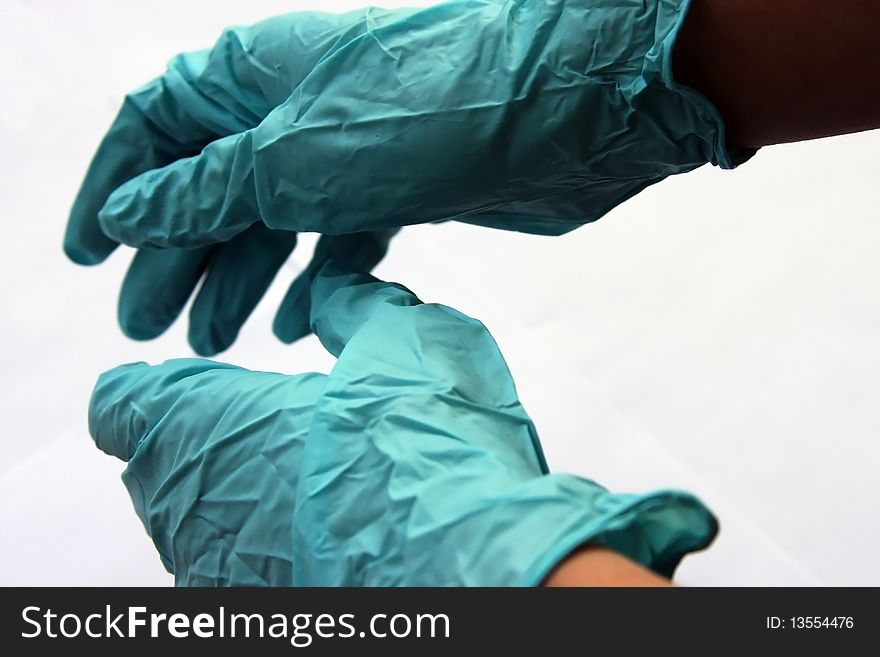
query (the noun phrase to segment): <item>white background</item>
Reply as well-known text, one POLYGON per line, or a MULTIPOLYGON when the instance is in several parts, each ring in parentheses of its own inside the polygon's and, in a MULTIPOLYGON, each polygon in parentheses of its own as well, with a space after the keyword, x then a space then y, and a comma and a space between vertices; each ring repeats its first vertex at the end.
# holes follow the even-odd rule
MULTIPOLYGON (((880 221, 877 203, 879 132, 766 149, 735 173, 705 168, 651 188, 594 224, 561 238, 542 238, 458 225, 406 228, 377 274, 406 283, 427 300, 447 303, 484 320, 505 352, 527 408, 538 424, 552 467, 582 474, 620 491, 679 486, 699 493, 720 517, 723 532, 713 548, 684 562, 679 577, 684 584, 880 584, 879 440, 878 373, 880 369, 880 221)), ((358 2, 39 0, 5 0, 0 11, 0 192, 2 300, 0 398, 0 584, 168 585, 170 581, 137 520, 118 476, 122 465, 94 449, 85 427, 88 396, 99 372, 122 362, 189 356, 183 319, 159 340, 140 344, 124 338, 115 324, 116 296, 131 251, 120 249, 100 268, 80 268, 64 260, 61 244, 66 215, 92 153, 126 92, 159 73, 173 53, 209 46, 227 24, 245 24, 295 8, 352 9, 358 2)), ((304 239, 232 349, 220 358, 249 367, 291 372, 329 367, 330 361, 313 338, 287 348, 270 336, 271 318, 289 282, 306 261, 313 241, 304 239)))

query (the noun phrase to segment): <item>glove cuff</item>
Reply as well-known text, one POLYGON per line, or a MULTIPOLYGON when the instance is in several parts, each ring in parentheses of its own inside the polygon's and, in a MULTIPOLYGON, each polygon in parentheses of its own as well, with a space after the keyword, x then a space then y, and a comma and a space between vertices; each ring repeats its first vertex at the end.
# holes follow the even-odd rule
POLYGON ((603 545, 664 576, 670 577, 685 554, 703 549, 711 543, 719 529, 713 514, 695 497, 682 491, 663 490, 641 495, 611 493, 595 482, 571 475, 558 474, 538 477, 523 483, 502 496, 483 501, 481 511, 474 510, 451 527, 443 541, 458 554, 455 562, 468 564, 467 568, 449 568, 445 573, 456 572, 455 583, 470 586, 539 586, 554 567, 573 551, 588 542, 603 545), (480 554, 463 555, 460 548, 464 545, 479 547, 480 554))
POLYGON ((658 79, 662 85, 674 93, 679 95, 695 114, 705 129, 703 135, 707 142, 707 158, 709 162, 724 169, 733 169, 749 160, 758 149, 729 149, 727 145, 726 124, 719 110, 709 99, 694 89, 676 82, 673 75, 673 59, 672 55, 678 35, 692 4, 692 0, 660 0, 657 9, 656 39, 654 45, 646 55, 642 78, 646 86, 658 79))
POLYGON ((522 585, 537 586, 548 576, 551 570, 576 549, 588 542, 604 546, 665 577, 671 577, 685 555, 707 548, 718 533, 718 523, 713 514, 694 495, 678 490, 662 490, 640 495, 610 493, 594 482, 567 475, 551 475, 545 479, 558 479, 558 485, 567 492, 553 505, 553 514, 567 515, 566 521, 560 518, 559 531, 547 538, 553 541, 524 572, 522 585))

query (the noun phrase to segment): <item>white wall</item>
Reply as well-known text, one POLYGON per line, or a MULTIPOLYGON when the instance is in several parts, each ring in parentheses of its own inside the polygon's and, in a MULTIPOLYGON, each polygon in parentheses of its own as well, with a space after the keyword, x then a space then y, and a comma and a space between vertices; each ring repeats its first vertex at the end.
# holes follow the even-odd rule
MULTIPOLYGON (((404 230, 377 274, 406 283, 427 300, 445 302, 484 320, 502 347, 545 443, 551 465, 598 479, 611 488, 641 490, 656 486, 686 487, 703 496, 721 518, 723 533, 713 548, 683 564, 680 581, 689 584, 880 584, 878 482, 880 411, 876 402, 880 367, 880 212, 876 206, 880 131, 765 150, 735 173, 706 168, 653 187, 597 223, 562 238, 541 238, 458 225, 422 226, 404 230)), ((123 338, 115 323, 116 293, 131 253, 123 248, 97 269, 68 264, 60 249, 66 214, 91 155, 126 91, 156 75, 175 52, 208 46, 226 24, 247 23, 294 8, 354 8, 360 2, 231 1, 6 0, 0 9, 0 210, 3 226, 0 403, 0 584, 170 584, 134 514, 118 476, 122 465, 94 449, 86 430, 86 405, 97 373, 122 362, 189 356, 183 320, 159 340, 139 344, 123 338)), ((270 336, 271 318, 289 282, 306 261, 312 240, 304 240, 224 360, 255 368, 293 371, 329 367, 330 361, 313 338, 287 348, 270 336)))

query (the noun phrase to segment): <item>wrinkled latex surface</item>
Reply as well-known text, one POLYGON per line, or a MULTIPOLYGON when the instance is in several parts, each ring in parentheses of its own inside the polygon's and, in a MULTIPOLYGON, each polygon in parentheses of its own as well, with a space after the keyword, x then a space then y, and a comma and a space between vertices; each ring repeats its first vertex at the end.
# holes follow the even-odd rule
MULTIPOLYGON (((119 307, 121 326, 134 338, 157 336, 174 320, 204 271, 208 274, 192 309, 190 339, 197 352, 208 355, 228 346, 295 243, 297 230, 339 235, 452 219, 504 229, 556 235, 593 221, 649 184, 709 162, 729 169, 751 153, 726 151, 723 119, 706 99, 674 82, 669 57, 689 0, 458 0, 422 9, 393 10, 369 9, 338 15, 309 12, 276 17, 250 27, 228 29, 213 49, 177 56, 163 76, 129 95, 95 157, 73 209, 65 241, 66 252, 79 263, 98 263, 120 242, 139 247, 164 247, 163 252, 140 251, 125 281, 119 307)), ((297 339, 307 322, 308 307, 290 302, 277 317, 276 332, 283 340, 297 339)), ((365 244, 358 267, 372 266, 388 244, 385 238, 365 244)))
POLYGON ((717 530, 713 516, 691 495, 670 490, 641 495, 610 493, 595 482, 572 475, 548 473, 536 431, 518 399, 510 373, 491 335, 481 323, 441 304, 423 304, 407 289, 329 263, 313 279, 311 325, 325 347, 339 359, 329 375, 311 373, 292 376, 247 370, 206 360, 173 360, 154 367, 141 363, 121 366, 102 375, 91 398, 90 430, 99 448, 128 462, 123 478, 136 508, 163 561, 181 585, 536 585, 567 552, 590 540, 605 544, 662 573, 670 574, 684 554, 707 546, 717 530))

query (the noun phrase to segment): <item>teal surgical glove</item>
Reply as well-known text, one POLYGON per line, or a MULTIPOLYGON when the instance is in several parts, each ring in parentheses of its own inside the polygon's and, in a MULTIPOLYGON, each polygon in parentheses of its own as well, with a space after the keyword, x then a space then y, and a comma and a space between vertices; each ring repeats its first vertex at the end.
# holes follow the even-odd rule
MULTIPOLYGON (((164 75, 129 95, 94 160, 72 211, 65 242, 66 251, 77 263, 99 263, 120 242, 139 247, 173 247, 187 250, 139 253, 127 277, 120 304, 120 322, 132 337, 148 338, 160 334, 174 319, 205 269, 207 276, 192 312, 191 341, 199 353, 213 353, 228 345, 294 244, 298 230, 340 235, 450 219, 532 233, 559 235, 592 221, 654 182, 709 162, 730 169, 752 153, 726 151, 723 119, 706 99, 672 80, 671 51, 689 5, 689 0, 459 0, 423 9, 394 10, 368 9, 341 15, 298 13, 273 18, 251 27, 228 29, 213 50, 177 56, 164 75)), ((290 313, 281 313, 275 331, 285 340, 296 339, 307 321, 307 309, 298 309, 297 330, 283 325, 290 313)), ((377 257, 362 257, 361 268, 377 257)))
POLYGON ((511 376, 494 340, 482 324, 446 306, 422 303, 403 287, 339 269, 331 262, 313 279, 311 327, 338 360, 330 374, 287 375, 250 371, 205 360, 174 360, 152 368, 140 363, 116 368, 100 377, 90 404, 90 430, 99 448, 129 462, 123 476, 137 511, 166 565, 180 585, 538 585, 561 559, 587 541, 602 544, 668 576, 685 554, 706 547, 716 532, 715 519, 693 496, 669 490, 642 495, 611 493, 590 480, 566 474, 549 474, 535 428, 518 399, 511 376))

